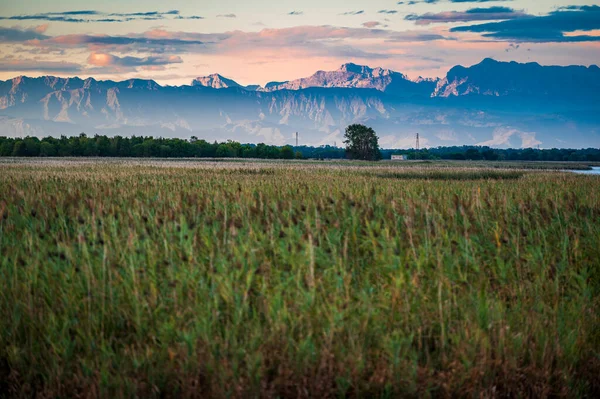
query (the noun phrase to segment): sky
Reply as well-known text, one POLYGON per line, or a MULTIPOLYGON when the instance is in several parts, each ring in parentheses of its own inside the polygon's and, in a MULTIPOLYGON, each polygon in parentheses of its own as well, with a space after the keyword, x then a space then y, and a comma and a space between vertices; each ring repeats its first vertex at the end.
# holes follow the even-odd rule
POLYGON ((32 76, 46 75, 119 80, 134 78, 153 79, 164 85, 190 84, 193 78, 218 73, 245 85, 287 80, 308 76, 319 70, 334 70, 346 62, 393 69, 413 77, 442 77, 454 65, 470 66, 488 57, 503 61, 536 62, 545 65, 583 65, 600 64, 600 0, 395 0, 306 0, 302 1, 278 0, 161 1, 149 0, 64 0, 57 2, 42 0, 0 0, 0 81, 21 75, 32 76))

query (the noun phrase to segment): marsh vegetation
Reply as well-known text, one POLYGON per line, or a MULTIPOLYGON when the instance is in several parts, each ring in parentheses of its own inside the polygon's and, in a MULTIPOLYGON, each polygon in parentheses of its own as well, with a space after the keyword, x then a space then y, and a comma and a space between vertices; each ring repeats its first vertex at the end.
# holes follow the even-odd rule
POLYGON ((600 263, 600 178, 514 167, 509 170, 491 166, 363 164, 161 161, 83 160, 1 162, 0 172, 0 390, 10 396, 81 397, 302 397, 591 396, 600 394, 600 263))

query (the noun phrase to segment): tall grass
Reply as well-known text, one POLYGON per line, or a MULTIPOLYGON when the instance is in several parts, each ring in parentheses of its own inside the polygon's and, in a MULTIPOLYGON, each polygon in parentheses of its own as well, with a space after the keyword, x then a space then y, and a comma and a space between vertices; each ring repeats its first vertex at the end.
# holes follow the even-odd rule
POLYGON ((446 169, 412 171, 382 167, 316 167, 300 164, 188 164, 184 167, 158 163, 91 163, 0 165, 0 389, 9 396, 164 397, 503 396, 591 396, 600 394, 600 300, 600 178, 557 173, 446 169))

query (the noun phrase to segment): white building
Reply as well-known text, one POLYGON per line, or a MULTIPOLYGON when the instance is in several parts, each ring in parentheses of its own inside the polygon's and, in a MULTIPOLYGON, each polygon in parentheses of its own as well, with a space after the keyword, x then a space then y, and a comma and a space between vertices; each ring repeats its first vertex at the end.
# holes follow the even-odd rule
POLYGON ((392 161, 403 161, 407 160, 407 156, 405 155, 392 155, 391 158, 392 161))

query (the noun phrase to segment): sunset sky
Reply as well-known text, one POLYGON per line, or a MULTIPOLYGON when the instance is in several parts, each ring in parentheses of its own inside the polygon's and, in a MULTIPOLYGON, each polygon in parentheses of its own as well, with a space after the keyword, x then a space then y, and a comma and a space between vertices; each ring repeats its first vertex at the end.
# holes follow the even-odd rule
POLYGON ((487 57, 548 65, 600 64, 600 1, 542 0, 493 1, 487 0, 371 0, 240 1, 236 0, 204 1, 102 0, 48 2, 44 0, 0 1, 0 80, 6 80, 19 75, 38 76, 43 75, 91 77, 102 79, 149 78, 164 84, 189 84, 192 78, 217 72, 242 84, 264 84, 269 81, 286 80, 310 75, 318 70, 332 70, 347 62, 390 68, 412 76, 442 76, 454 64, 471 65, 487 57))

